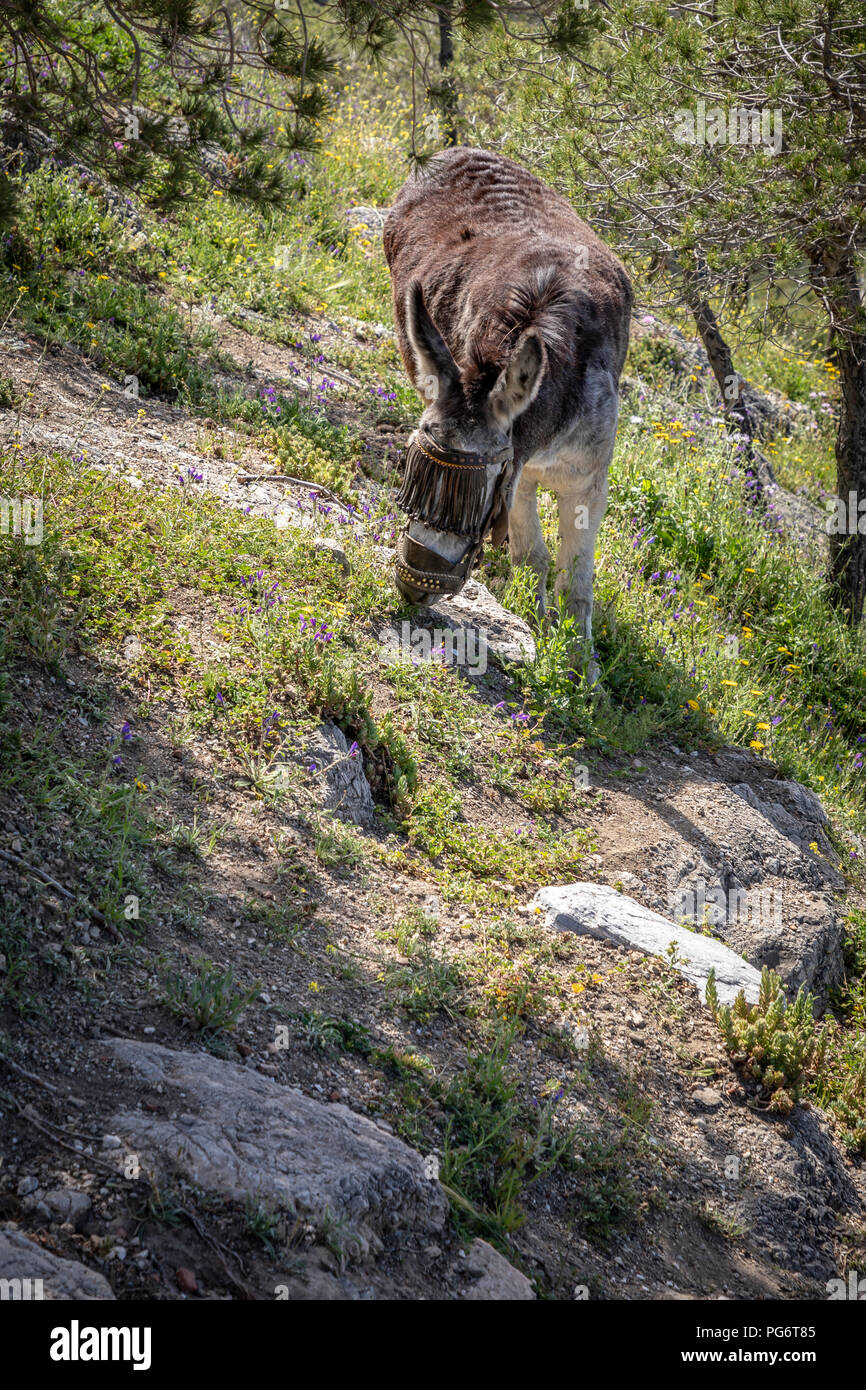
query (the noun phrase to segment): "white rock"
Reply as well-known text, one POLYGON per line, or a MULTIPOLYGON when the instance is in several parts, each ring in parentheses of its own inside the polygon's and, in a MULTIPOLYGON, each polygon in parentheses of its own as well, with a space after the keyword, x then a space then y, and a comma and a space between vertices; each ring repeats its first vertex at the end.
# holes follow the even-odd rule
POLYGON ((708 974, 715 967, 718 998, 723 1003, 732 1003, 741 989, 750 1002, 757 1002, 760 985, 760 972, 722 942, 679 926, 610 887, 591 883, 574 883, 554 888, 543 888, 535 896, 533 904, 541 909, 547 926, 556 930, 586 934, 668 960, 668 948, 673 943, 677 949, 677 957, 672 963, 674 969, 698 986, 703 1001, 708 974))
POLYGON ((530 628, 524 620, 503 607, 480 580, 470 579, 459 594, 447 600, 443 599, 429 605, 428 610, 438 624, 445 623, 455 631, 472 629, 475 645, 483 638, 485 648, 506 662, 532 662, 535 658, 535 644, 530 628))

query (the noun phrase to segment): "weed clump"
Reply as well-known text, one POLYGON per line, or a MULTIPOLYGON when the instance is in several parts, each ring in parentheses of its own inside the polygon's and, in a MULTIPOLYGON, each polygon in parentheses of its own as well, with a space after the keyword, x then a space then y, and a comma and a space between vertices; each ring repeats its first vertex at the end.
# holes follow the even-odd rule
POLYGON ((720 1006, 713 969, 708 976, 705 1000, 722 1033, 727 1051, 746 1078, 759 1083, 761 1100, 773 1112, 786 1116, 793 1110, 805 1081, 819 1072, 824 1064, 826 1046, 825 1031, 814 1020, 814 996, 801 986, 792 1005, 786 1000, 779 975, 764 966, 757 1005, 749 1005, 742 989, 732 1006, 720 1006))

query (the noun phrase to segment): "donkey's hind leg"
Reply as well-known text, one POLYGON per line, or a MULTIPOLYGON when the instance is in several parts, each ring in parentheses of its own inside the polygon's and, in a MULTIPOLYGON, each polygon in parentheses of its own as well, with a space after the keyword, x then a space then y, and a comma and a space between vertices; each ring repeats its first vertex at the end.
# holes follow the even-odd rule
POLYGON ((537 509, 537 482, 528 480, 525 469, 518 481, 508 519, 508 529, 510 556, 513 565, 528 564, 536 576, 536 608, 539 620, 544 618, 546 611, 546 586, 551 557, 543 537, 537 509))

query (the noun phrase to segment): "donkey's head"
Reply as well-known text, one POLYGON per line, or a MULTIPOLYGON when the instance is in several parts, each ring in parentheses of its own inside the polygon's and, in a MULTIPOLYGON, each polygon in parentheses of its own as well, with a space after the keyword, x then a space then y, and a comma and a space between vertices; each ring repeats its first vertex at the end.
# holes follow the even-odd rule
POLYGON ((412 283, 406 297, 407 334, 415 366, 414 380, 426 404, 408 451, 404 480, 397 502, 410 518, 398 542, 395 576, 396 587, 411 603, 461 591, 483 538, 492 527, 496 541, 504 539, 514 476, 512 422, 535 400, 547 366, 546 348, 538 332, 531 327, 518 336, 504 364, 490 364, 480 354, 461 370, 427 310, 419 282, 412 283))

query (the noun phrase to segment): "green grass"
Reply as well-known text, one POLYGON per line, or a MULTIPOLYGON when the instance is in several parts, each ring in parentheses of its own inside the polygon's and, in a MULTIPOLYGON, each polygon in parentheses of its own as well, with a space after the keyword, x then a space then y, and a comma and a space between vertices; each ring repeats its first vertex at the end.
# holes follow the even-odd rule
MULTIPOLYGON (((611 477, 611 499, 597 547, 595 640, 608 699, 589 704, 581 677, 578 648, 563 623, 542 637, 538 663, 522 677, 528 710, 537 717, 551 710, 557 721, 601 747, 635 751, 655 734, 669 733, 689 744, 746 744, 790 775, 812 787, 838 815, 842 830, 864 828, 863 760, 866 749, 866 629, 849 630, 830 604, 824 579, 813 571, 775 520, 751 501, 731 446, 705 427, 687 428, 653 415, 650 401, 643 424, 621 426, 611 477)), ((545 506, 546 523, 552 529, 552 508, 545 506)), ((512 583, 510 597, 520 599, 520 588, 512 583)))
MULTIPOLYGON (((517 1018, 499 1023, 483 1049, 470 1052, 466 1065, 440 1093, 446 1120, 440 1177, 451 1198, 458 1229, 485 1235, 507 1248, 507 1240, 526 1220, 526 1200, 534 1185, 559 1170, 568 1174, 570 1206, 586 1233, 595 1239, 603 1239, 632 1219, 639 1201, 633 1178, 633 1163, 640 1146, 636 1141, 636 1128, 645 1124, 648 1114, 645 1100, 638 1116, 620 1120, 619 1134, 584 1134, 580 1125, 561 1121, 559 1109, 570 1089, 551 1081, 529 1104, 522 1095, 512 1051, 522 1026, 517 1018)), ((597 1051, 588 1056, 576 1080, 584 1081, 598 1058, 597 1051)))
MULTIPOLYGON (((72 958, 58 949, 70 941, 76 919, 98 923, 91 913, 102 914, 120 933, 135 935, 149 919, 149 900, 145 890, 147 861, 158 842, 159 828, 149 813, 147 799, 136 782, 122 784, 113 776, 107 752, 95 764, 82 757, 71 757, 59 746, 47 720, 33 739, 23 739, 13 709, 0 712, 0 796, 8 806, 25 800, 37 822, 19 856, 40 868, 57 863, 60 853, 74 866, 75 893, 71 901, 34 878, 24 875, 26 897, 4 892, 0 901, 0 952, 6 957, 6 969, 0 976, 0 995, 21 1014, 40 1014, 44 1009, 39 990, 40 971, 76 973, 72 958), (47 950, 39 915, 43 912, 58 929, 51 938, 58 950, 47 950), (58 824, 66 828, 62 848, 55 837, 58 824), (136 916, 126 915, 134 900, 136 916)), ((92 717, 95 700, 77 705, 92 717)))
POLYGON ((204 380, 206 359, 216 340, 212 328, 192 328, 175 308, 155 298, 160 276, 150 255, 142 259, 131 235, 114 216, 100 211, 97 201, 80 189, 74 175, 58 175, 42 167, 23 179, 21 211, 10 237, 4 240, 0 286, 0 313, 14 312, 24 327, 50 343, 73 344, 98 365, 121 379, 134 375, 142 394, 177 391, 182 385, 199 390, 204 380))

